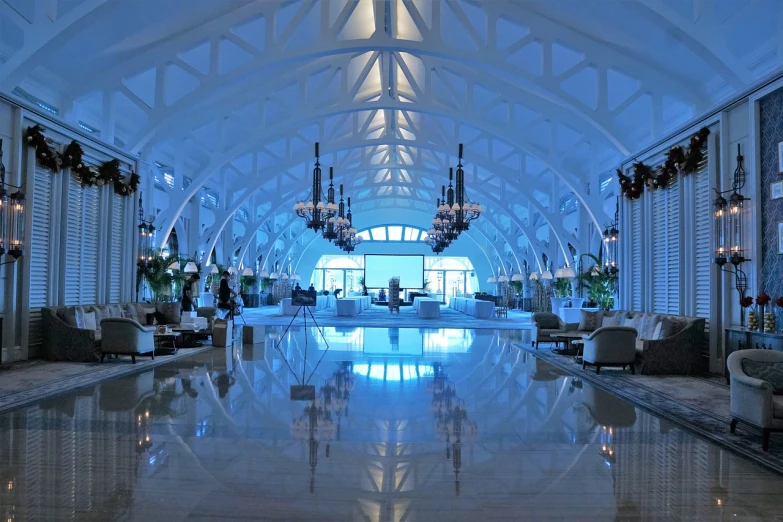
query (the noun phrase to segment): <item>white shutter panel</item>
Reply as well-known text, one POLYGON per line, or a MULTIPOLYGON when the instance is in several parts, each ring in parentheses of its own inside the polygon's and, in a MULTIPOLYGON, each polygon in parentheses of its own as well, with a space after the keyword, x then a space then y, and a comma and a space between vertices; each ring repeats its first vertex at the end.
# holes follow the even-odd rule
POLYGON ((122 272, 122 262, 124 254, 123 228, 125 207, 125 202, 130 198, 122 197, 111 191, 111 218, 109 246, 109 262, 108 279, 109 303, 120 303, 122 272))
POLYGON ((667 216, 668 190, 663 187, 654 191, 652 197, 652 238, 653 292, 653 313, 667 313, 668 307, 668 275, 669 265, 667 261, 667 216))
POLYGON ((49 302, 49 289, 52 279, 51 275, 52 267, 50 261, 52 215, 52 174, 48 171, 36 166, 34 173, 34 186, 32 192, 32 214, 31 243, 29 251, 30 261, 30 283, 29 306, 30 310, 29 325, 29 354, 38 353, 42 342, 41 317, 41 308, 53 304, 49 302))
POLYGON ((82 229, 83 229, 82 212, 83 191, 68 173, 68 194, 67 207, 65 213, 66 217, 65 258, 65 273, 63 305, 75 305, 79 304, 80 295, 79 291, 81 275, 82 229))
POLYGON ((83 189, 73 177, 68 176, 68 190, 65 256, 65 290, 63 302, 65 305, 92 304, 97 303, 98 243, 98 187, 91 187, 83 189))
POLYGON ((694 174, 695 180, 694 184, 695 196, 695 235, 695 313, 697 317, 709 318, 711 293, 710 277, 712 261, 712 248, 710 238, 711 217, 712 213, 709 174, 707 167, 706 153, 705 158, 696 174, 694 174))
POLYGON ((665 252, 666 258, 666 272, 667 277, 666 284, 666 300, 665 313, 676 315, 680 315, 680 256, 681 252, 680 245, 681 228, 680 221, 680 176, 676 176, 663 191, 666 193, 666 224, 665 228, 666 248, 665 252))
MULTIPOLYGON (((633 267, 642 267, 642 239, 645 235, 642 229, 642 204, 641 200, 636 200, 629 203, 631 208, 632 230, 631 236, 632 242, 631 262, 633 267)), ((629 270, 632 274, 632 310, 642 311, 642 271, 638 269, 629 270)))
POLYGON ((99 242, 99 204, 100 192, 98 188, 94 186, 83 189, 83 228, 81 273, 80 304, 93 304, 98 302, 97 295, 98 260, 99 242))

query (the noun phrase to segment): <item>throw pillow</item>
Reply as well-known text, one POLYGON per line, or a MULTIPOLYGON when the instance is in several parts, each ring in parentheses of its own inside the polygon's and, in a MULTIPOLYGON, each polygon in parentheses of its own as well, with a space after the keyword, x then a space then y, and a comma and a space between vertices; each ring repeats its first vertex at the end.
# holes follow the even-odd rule
POLYGON ((154 324, 163 325, 169 324, 167 321, 167 316, 160 312, 159 311, 155 311, 153 315, 155 320, 154 324))
POLYGON ((661 318, 656 314, 646 313, 641 316, 639 328, 639 338, 644 339, 652 339, 656 325, 660 322, 661 318))
POLYGON ((661 339, 661 335, 663 323, 662 321, 657 323, 652 336, 650 340, 657 340, 661 339))
POLYGON ((660 339, 668 338, 674 335, 686 327, 688 321, 667 317, 662 320, 662 328, 660 334, 660 339))
POLYGON ((580 319, 578 330, 591 332, 595 330, 601 326, 603 313, 602 311, 598 311, 594 312, 589 311, 581 310, 580 319))
POLYGON ((84 328, 90 330, 95 330, 99 329, 99 328, 96 322, 96 316, 95 312, 92 311, 83 313, 84 321, 84 328))
POLYGON ((741 365, 743 371, 747 376, 765 381, 771 384, 773 388, 773 393, 778 394, 783 393, 783 362, 770 362, 756 361, 749 359, 743 359, 741 365))
POLYGON ((534 320, 538 325, 539 329, 559 329, 559 319, 557 315, 552 313, 535 313, 534 316, 534 320))
POLYGON ((103 318, 111 317, 108 305, 95 305, 91 307, 93 312, 94 310, 96 317, 96 321, 98 325, 100 322, 103 318))
POLYGON ((108 305, 109 317, 120 318, 124 317, 124 311, 122 305, 116 304, 108 305))
POLYGON ((181 324, 181 304, 178 302, 165 302, 156 304, 156 309, 165 316, 165 320, 163 321, 158 320, 159 324, 181 324))
POLYGON ((63 315, 65 322, 71 326, 78 328, 84 328, 83 315, 81 307, 75 306, 73 307, 67 307, 63 315))

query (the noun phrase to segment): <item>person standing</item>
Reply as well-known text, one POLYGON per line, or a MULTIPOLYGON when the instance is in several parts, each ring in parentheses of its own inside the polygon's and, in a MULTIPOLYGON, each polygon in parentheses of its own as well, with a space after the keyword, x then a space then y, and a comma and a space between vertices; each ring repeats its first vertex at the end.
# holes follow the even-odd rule
POLYGON ((233 318, 231 311, 232 310, 231 301, 232 296, 237 296, 236 292, 230 288, 229 283, 230 274, 228 271, 224 271, 220 281, 218 295, 218 308, 224 310, 229 310, 229 315, 233 318))
POLYGON ((187 312, 194 311, 196 307, 193 297, 193 285, 199 281, 200 277, 198 274, 192 274, 183 285, 181 303, 182 311, 187 312))

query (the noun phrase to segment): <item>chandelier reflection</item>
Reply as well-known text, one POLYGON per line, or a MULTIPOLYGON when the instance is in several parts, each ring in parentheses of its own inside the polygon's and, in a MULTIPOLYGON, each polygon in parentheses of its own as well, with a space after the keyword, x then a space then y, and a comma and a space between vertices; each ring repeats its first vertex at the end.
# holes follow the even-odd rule
POLYGON ((143 453, 149 450, 152 446, 152 440, 150 434, 150 430, 152 422, 149 411, 147 410, 143 412, 137 411, 135 428, 136 436, 136 449, 137 453, 143 453))
POLYGON ((475 422, 468 419, 465 402, 457 397, 455 384, 449 380, 441 364, 436 362, 433 366, 434 376, 427 389, 433 393, 431 407, 435 420, 435 432, 439 439, 446 443, 446 459, 451 460, 455 475, 455 491, 458 496, 460 492, 459 475, 462 463, 462 444, 475 442, 478 434, 478 428, 475 422))
POLYGON ((325 456, 329 459, 330 451, 330 443, 333 439, 340 440, 340 421, 343 415, 348 416, 348 401, 354 386, 353 362, 342 362, 339 367, 319 390, 315 400, 306 406, 301 417, 292 421, 291 430, 292 435, 295 439, 308 442, 309 452, 310 480, 309 489, 312 494, 315 489, 315 472, 318 462, 318 451, 321 442, 325 442, 325 456))

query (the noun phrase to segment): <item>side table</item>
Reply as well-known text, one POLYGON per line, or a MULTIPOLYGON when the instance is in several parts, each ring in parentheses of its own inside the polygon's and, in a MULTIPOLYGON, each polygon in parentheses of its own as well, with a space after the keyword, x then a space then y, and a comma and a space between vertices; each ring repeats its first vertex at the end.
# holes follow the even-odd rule
POLYGON ((166 333, 157 333, 153 334, 155 346, 155 355, 172 355, 177 353, 176 339, 182 335, 178 332, 168 332, 166 333), (162 346, 162 342, 171 341, 171 347, 166 347, 162 346))

